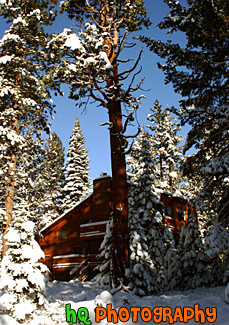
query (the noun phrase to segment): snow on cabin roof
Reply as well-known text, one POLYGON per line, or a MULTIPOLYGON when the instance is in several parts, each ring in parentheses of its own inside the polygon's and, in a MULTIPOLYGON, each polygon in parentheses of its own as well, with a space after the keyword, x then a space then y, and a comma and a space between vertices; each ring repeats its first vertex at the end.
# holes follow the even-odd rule
POLYGON ((40 232, 42 232, 48 228, 56 222, 60 220, 62 218, 68 213, 74 209, 82 203, 87 199, 93 195, 93 192, 91 193, 78 202, 76 205, 66 211, 60 216, 50 223, 41 229, 40 232))
POLYGON ((165 191, 167 190, 163 190, 162 189, 161 194, 164 194, 172 197, 181 198, 187 201, 188 201, 188 198, 182 195, 180 191, 178 190, 174 191, 176 192, 165 191))
POLYGON ((98 177, 94 179, 93 180, 93 181, 106 178, 111 178, 111 176, 109 175, 104 175, 99 177, 98 177))

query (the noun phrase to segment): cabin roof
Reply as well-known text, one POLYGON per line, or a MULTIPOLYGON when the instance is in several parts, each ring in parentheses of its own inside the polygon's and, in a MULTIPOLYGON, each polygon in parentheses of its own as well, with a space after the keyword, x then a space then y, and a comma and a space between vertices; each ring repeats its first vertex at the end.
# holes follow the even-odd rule
MULTIPOLYGON (((70 212, 87 200, 89 197, 93 196, 94 191, 92 191, 92 192, 77 203, 71 208, 67 210, 60 216, 44 227, 40 230, 41 233, 46 230, 61 219, 63 218, 70 212)), ((171 197, 184 199, 185 200, 187 201, 187 198, 180 193, 179 191, 173 192, 168 191, 164 190, 160 190, 158 191, 161 195, 164 194, 171 197)), ((93 181, 105 178, 112 177, 108 175, 105 175, 94 179, 93 181)))
POLYGON ((93 179, 93 188, 92 192, 81 200, 75 205, 71 208, 66 211, 60 216, 44 227, 40 230, 41 233, 46 230, 51 226, 61 219, 65 217, 68 213, 80 205, 86 200, 93 195, 94 191, 94 181, 101 179, 107 178, 111 178, 111 176, 109 175, 104 175, 102 176, 101 176, 97 178, 93 179))
POLYGON ((77 207, 85 201, 94 194, 92 193, 94 192, 92 192, 81 200, 75 205, 71 208, 66 211, 60 216, 44 227, 39 231, 42 232, 44 231, 54 224, 58 221, 66 216, 66 214, 67 214, 71 211, 77 207))
POLYGON ((170 196, 175 198, 179 198, 183 199, 187 201, 188 199, 188 198, 181 194, 179 190, 174 191, 176 192, 172 192, 164 190, 160 192, 162 193, 160 194, 166 194, 164 195, 170 196))

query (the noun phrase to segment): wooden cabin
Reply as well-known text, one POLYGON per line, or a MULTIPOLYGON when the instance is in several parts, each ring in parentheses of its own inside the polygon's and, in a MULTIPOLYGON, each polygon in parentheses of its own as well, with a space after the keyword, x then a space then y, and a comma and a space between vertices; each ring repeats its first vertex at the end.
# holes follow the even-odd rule
POLYGON ((81 280, 86 280, 89 275, 92 276, 93 270, 100 262, 95 258, 98 253, 100 245, 106 232, 106 226, 112 210, 111 199, 111 176, 104 176, 93 181, 93 193, 80 202, 73 208, 66 212, 52 223, 41 230, 41 237, 37 240, 45 255, 44 263, 48 266, 52 274, 52 279, 67 280, 80 276, 81 280))
MULTIPOLYGON (((93 193, 80 202, 73 208, 68 211, 41 230, 41 237, 37 239, 40 246, 45 254, 44 264, 46 264, 50 270, 52 279, 63 280, 67 281, 79 277, 82 281, 92 277, 95 273, 94 268, 101 263, 96 257, 103 239, 106 232, 106 226, 109 220, 112 209, 112 181, 110 176, 104 176, 93 181, 93 193)), ((161 201, 164 206, 164 218, 162 226, 162 230, 165 225, 170 225, 171 229, 174 234, 179 236, 180 231, 183 224, 187 225, 189 213, 193 211, 188 207, 187 202, 184 198, 178 197, 170 193, 161 193, 161 201)))

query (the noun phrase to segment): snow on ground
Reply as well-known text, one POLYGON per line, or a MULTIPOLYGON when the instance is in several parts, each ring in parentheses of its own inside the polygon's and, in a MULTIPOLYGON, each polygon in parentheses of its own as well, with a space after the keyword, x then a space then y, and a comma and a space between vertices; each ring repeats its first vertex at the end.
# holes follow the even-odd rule
MULTIPOLYGON (((95 315, 94 308, 100 306, 106 308, 106 304, 112 303, 112 308, 117 310, 121 307, 126 307, 129 311, 131 307, 148 307, 152 310, 156 307, 171 307, 174 313, 176 306, 185 307, 192 307, 196 304, 199 304, 199 310, 202 309, 216 307, 217 313, 217 318, 214 325, 229 325, 229 305, 225 300, 225 287, 209 288, 201 288, 185 291, 176 291, 164 293, 152 296, 139 297, 130 292, 117 292, 112 296, 107 292, 102 290, 92 281, 82 283, 77 280, 69 282, 57 282, 49 283, 47 289, 47 297, 50 302, 48 309, 48 313, 38 316, 28 324, 35 325, 70 324, 66 322, 65 308, 65 304, 71 303, 71 308, 77 312, 78 308, 86 307, 89 312, 89 319, 92 325, 99 324, 103 325, 114 324, 111 322, 108 323, 106 318, 98 323, 95 322, 95 315)), ((131 316, 129 321, 123 322, 120 321, 116 324, 124 324, 128 325, 135 324, 154 324, 154 321, 146 322, 142 321, 140 313, 138 316, 138 321, 133 324, 132 317, 132 313, 130 313, 131 316)), ((8 316, 4 315, 0 315, 0 325, 13 325, 18 323, 8 316)), ((192 319, 186 323, 175 321, 174 324, 201 324, 192 319)), ((162 321, 160 324, 169 324, 169 322, 162 321)), ((205 324, 211 323, 206 320, 205 324)))
POLYGON ((228 304, 229 304, 229 283, 228 283, 226 288, 225 291, 225 299, 228 304))

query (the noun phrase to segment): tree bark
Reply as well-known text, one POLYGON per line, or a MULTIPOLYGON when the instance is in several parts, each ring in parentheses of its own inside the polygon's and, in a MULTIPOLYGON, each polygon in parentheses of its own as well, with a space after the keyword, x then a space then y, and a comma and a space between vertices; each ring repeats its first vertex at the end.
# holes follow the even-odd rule
MULTIPOLYGON (((113 210, 113 224, 111 250, 112 266, 110 272, 110 287, 117 287, 121 282, 126 283, 125 278, 125 270, 128 265, 128 252, 129 246, 128 223, 128 194, 125 157, 123 146, 125 141, 122 135, 123 129, 122 117, 121 102, 116 100, 119 96, 120 89, 118 77, 118 70, 115 58, 116 58, 116 47, 118 43, 118 37, 119 37, 117 28, 114 28, 113 33, 113 47, 110 42, 112 35, 106 41, 106 43, 109 47, 107 55, 113 65, 113 76, 107 75, 107 87, 115 86, 115 99, 108 102, 108 107, 109 120, 112 124, 112 128, 110 130, 111 165, 112 169, 112 188, 113 210)), ((106 28, 109 24, 109 20, 110 8, 108 0, 103 0, 101 3, 101 26, 105 27, 102 31, 107 32, 106 28)), ((115 15, 115 8, 113 8, 113 15, 115 15)))
POLYGON ((112 287, 117 287, 120 283, 121 278, 125 284, 125 270, 128 265, 128 244, 129 240, 128 231, 128 194, 126 172, 125 156, 121 147, 123 141, 118 135, 122 130, 122 123, 121 106, 119 102, 112 102, 109 107, 109 119, 112 124, 113 122, 113 127, 110 131, 111 162, 112 168, 112 186, 113 208, 113 220, 112 243, 112 263, 110 283, 112 287))

